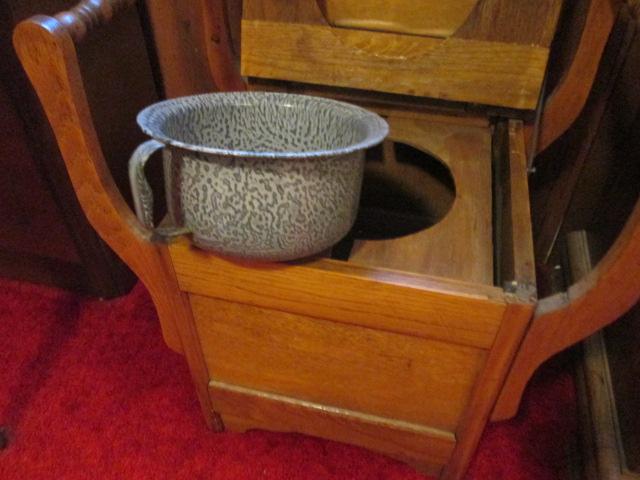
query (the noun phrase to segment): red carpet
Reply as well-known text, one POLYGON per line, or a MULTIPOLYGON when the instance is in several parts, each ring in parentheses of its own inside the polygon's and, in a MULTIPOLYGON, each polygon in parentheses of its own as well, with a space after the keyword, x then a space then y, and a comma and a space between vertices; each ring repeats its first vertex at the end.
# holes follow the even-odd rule
MULTIPOLYGON (((164 346, 153 307, 145 290, 139 284, 130 295, 116 300, 103 302, 48 288, 0 279, 0 424, 9 427, 10 443, 7 449, 0 451, 0 479, 256 479, 425 479, 400 463, 362 449, 295 434, 282 434, 254 431, 243 434, 226 433, 216 434, 205 428, 184 360, 164 346)), ((543 369, 528 390, 518 418, 488 428, 466 478, 487 480, 504 479, 557 480, 566 461, 566 453, 577 425, 574 386, 567 364, 557 360, 543 369)))

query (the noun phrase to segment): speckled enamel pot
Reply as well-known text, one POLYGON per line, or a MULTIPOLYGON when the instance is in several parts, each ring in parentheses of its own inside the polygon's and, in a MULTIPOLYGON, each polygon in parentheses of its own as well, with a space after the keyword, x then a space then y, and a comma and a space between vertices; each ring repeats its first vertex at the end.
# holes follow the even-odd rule
POLYGON ((347 233, 355 220, 361 187, 364 163, 364 150, 382 141, 388 132, 388 125, 378 115, 353 105, 328 99, 299 95, 259 92, 200 95, 169 100, 152 105, 138 114, 138 122, 144 132, 154 138, 140 145, 131 157, 129 170, 136 212, 141 221, 149 228, 153 228, 151 191, 144 177, 144 165, 152 153, 163 147, 168 210, 175 227, 155 230, 160 236, 191 232, 195 245, 229 255, 264 260, 288 260, 312 255, 333 245, 347 233))

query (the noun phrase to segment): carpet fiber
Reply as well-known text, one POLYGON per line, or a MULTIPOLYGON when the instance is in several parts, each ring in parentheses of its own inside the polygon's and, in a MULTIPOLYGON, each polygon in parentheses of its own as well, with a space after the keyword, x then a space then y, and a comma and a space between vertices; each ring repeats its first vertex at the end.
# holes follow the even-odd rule
MULTIPOLYGON (((0 279, 0 424, 6 427, 11 442, 0 454, 0 479, 251 479, 375 479, 414 480, 426 478, 403 464, 363 449, 301 435, 251 431, 247 433, 214 433, 205 427, 183 357, 169 350, 163 343, 154 308, 144 287, 138 285, 129 295, 112 301, 98 301, 50 288, 0 279)), ((506 479, 555 480, 561 478, 576 426, 576 407, 574 386, 567 362, 561 358, 546 365, 531 383, 517 418, 488 427, 466 478, 487 480, 506 479)))

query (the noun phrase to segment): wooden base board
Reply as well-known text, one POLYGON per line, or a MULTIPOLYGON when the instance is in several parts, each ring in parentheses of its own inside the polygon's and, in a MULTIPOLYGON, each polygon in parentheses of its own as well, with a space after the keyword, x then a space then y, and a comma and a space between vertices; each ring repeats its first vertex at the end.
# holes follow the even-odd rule
POLYGON ((409 423, 308 402, 215 381, 211 381, 209 385, 213 405, 216 411, 220 413, 226 429, 234 431, 243 431, 254 428, 264 429, 274 431, 297 432, 349 443, 374 450, 406 462, 426 473, 438 475, 443 465, 447 463, 455 445, 455 439, 453 434, 432 429, 409 423))

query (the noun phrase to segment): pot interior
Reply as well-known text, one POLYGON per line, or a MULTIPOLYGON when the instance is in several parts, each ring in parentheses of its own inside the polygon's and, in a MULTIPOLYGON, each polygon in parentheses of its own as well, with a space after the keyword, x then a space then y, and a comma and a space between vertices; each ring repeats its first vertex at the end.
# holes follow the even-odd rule
POLYGON ((339 154, 341 149, 363 148, 379 142, 386 134, 386 124, 380 117, 357 106, 326 99, 308 96, 258 92, 245 93, 215 94, 188 97, 162 102, 145 109, 138 118, 143 129, 152 136, 168 143, 205 152, 228 154, 303 154, 312 152, 316 154, 339 154))

